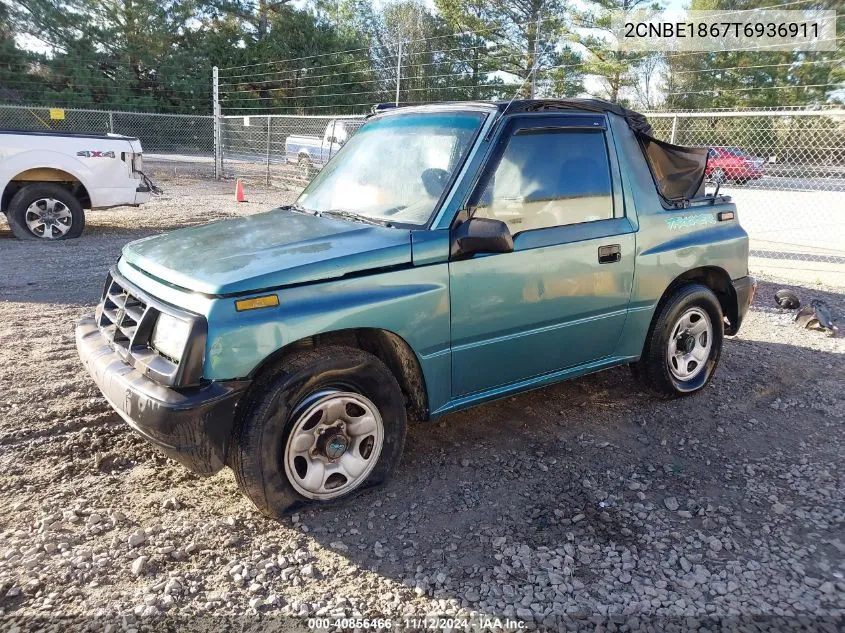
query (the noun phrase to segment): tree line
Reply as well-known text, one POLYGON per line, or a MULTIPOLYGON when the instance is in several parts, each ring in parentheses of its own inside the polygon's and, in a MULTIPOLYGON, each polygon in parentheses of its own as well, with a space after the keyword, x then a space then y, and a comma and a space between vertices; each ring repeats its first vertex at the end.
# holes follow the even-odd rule
MULTIPOLYGON (((402 103, 523 96, 597 96, 642 109, 698 109, 814 105, 845 101, 845 40, 839 39, 838 50, 826 53, 748 52, 672 54, 614 51, 601 33, 609 31, 611 11, 660 7, 651 0, 435 0, 396 0, 374 4, 372 0, 309 0, 304 4, 278 0, 0 0, 0 103, 161 112, 210 114, 212 101, 211 67, 220 66, 220 97, 224 112, 244 115, 268 112, 303 114, 361 113, 373 102, 396 100, 397 74, 400 78, 398 98, 402 103)), ((843 32, 842 0, 808 0, 796 8, 794 0, 690 0, 692 9, 729 10, 781 6, 791 9, 839 9, 839 32, 843 32)))

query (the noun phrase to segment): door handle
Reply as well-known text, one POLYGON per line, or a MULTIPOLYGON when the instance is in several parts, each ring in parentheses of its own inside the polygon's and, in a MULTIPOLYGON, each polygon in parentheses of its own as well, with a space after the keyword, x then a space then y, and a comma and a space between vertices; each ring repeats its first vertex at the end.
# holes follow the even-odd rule
POLYGON ((600 264, 613 263, 621 261, 621 248, 619 244, 613 244, 611 245, 606 245, 598 247, 598 260, 600 264))

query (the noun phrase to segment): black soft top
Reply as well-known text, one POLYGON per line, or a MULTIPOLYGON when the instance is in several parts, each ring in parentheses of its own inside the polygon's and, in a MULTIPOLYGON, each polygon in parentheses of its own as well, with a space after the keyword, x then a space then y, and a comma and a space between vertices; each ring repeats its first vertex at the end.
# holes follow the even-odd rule
POLYGON ((708 156, 708 148, 679 146, 653 138, 653 129, 645 115, 612 102, 596 99, 574 98, 562 98, 560 99, 532 99, 495 102, 500 112, 516 113, 523 112, 544 112, 566 110, 583 110, 597 112, 608 112, 623 118, 634 133, 646 158, 658 191, 662 198, 671 206, 678 206, 691 199, 703 195, 705 170, 708 156))

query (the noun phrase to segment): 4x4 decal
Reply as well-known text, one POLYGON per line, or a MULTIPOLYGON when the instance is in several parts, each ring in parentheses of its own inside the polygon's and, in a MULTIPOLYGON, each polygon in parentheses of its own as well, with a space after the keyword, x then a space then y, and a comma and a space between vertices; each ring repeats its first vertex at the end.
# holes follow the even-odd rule
POLYGON ((712 213, 697 214, 675 217, 670 217, 665 219, 668 229, 671 231, 679 230, 685 228, 700 225, 714 225, 718 223, 715 217, 712 213))
POLYGON ((83 151, 78 151, 76 155, 80 157, 93 158, 115 158, 115 154, 114 151, 107 151, 85 150, 81 150, 83 151))

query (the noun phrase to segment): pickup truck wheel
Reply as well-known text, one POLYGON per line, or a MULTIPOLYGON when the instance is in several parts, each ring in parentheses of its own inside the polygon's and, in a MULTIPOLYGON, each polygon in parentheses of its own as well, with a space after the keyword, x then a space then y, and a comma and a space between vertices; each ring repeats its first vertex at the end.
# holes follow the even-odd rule
POLYGON ((24 187, 14 195, 9 204, 7 218, 13 234, 20 239, 62 240, 79 237, 83 231, 85 222, 83 206, 67 189, 52 183, 35 183, 24 187))
POLYGON ((699 391, 709 382, 718 363, 723 341, 723 316, 720 304, 712 291, 702 284, 690 284, 681 287, 663 303, 647 337, 641 359, 634 367, 635 373, 644 385, 659 395, 670 397, 689 394, 699 391))
POLYGON ((235 433, 230 461, 240 488, 258 510, 270 517, 279 518, 307 504, 327 505, 345 500, 366 489, 384 483, 400 460, 406 429, 406 409, 401 389, 389 369, 375 356, 354 348, 328 346, 295 353, 284 360, 279 367, 257 384, 235 433))

